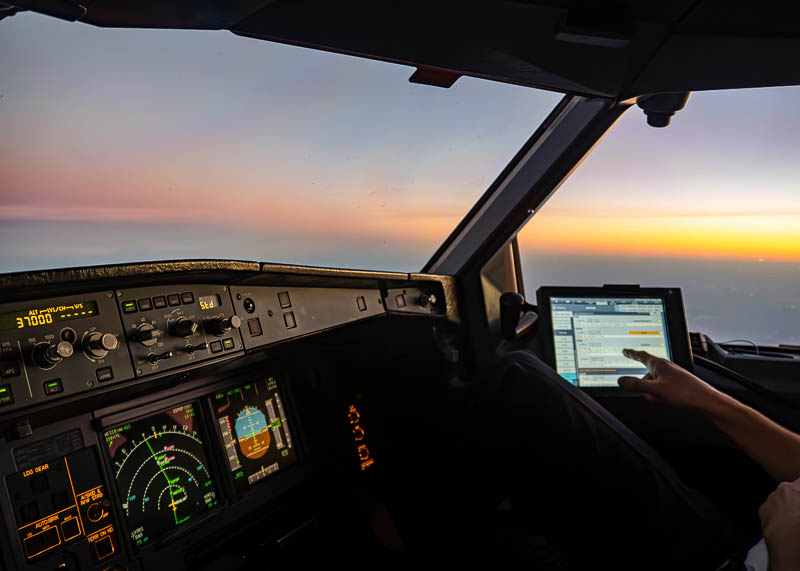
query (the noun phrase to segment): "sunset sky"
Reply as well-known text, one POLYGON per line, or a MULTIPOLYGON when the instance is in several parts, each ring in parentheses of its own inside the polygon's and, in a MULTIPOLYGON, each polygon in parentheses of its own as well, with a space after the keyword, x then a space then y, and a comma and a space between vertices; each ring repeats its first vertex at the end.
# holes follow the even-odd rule
MULTIPOLYGON (((177 257, 218 257, 417 271, 555 104, 559 94, 462 77, 450 90, 408 84, 411 68, 237 37, 227 32, 101 29, 23 13, 0 23, 0 271, 177 257)), ((668 129, 650 129, 639 109, 630 110, 521 234, 522 248, 536 253, 764 260, 800 260, 800 161, 798 88, 696 93, 668 129)))

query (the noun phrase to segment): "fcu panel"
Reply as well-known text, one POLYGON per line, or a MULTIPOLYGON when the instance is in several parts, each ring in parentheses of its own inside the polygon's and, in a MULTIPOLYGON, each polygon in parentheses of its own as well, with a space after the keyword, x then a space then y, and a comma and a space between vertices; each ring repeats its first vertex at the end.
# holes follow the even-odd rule
POLYGON ((378 289, 317 288, 256 286, 231 286, 236 314, 241 317, 242 325, 241 329, 246 348, 253 348, 312 333, 384 313, 383 303, 378 289))
POLYGON ((0 413, 117 383, 134 377, 113 293, 109 291, 0 305, 0 413))
POLYGON ((117 299, 136 375, 141 376, 193 364, 204 360, 229 354, 243 349, 239 333, 240 319, 234 313, 227 287, 220 285, 172 285, 141 288, 117 291, 117 299))

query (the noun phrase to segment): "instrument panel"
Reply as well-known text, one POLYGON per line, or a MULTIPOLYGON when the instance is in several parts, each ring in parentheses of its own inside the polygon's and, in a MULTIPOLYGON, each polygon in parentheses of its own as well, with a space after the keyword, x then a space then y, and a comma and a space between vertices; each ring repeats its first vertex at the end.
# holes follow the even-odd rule
POLYGON ((106 430, 103 434, 106 446, 105 451, 111 463, 120 506, 123 512, 131 543, 137 550, 179 528, 187 525, 218 505, 218 494, 212 478, 205 450, 205 439, 201 432, 197 403, 189 402, 106 430))
POLYGON ((232 474, 236 491, 242 495, 251 486, 272 474, 295 463, 297 455, 289 428, 289 420, 274 376, 242 384, 217 393, 211 399, 210 403, 224 448, 227 464, 232 474))
MULTIPOLYGON (((253 513, 308 479, 312 464, 288 374, 267 364, 264 350, 351 323, 402 312, 449 317, 440 281, 432 281, 426 292, 418 283, 398 289, 398 275, 376 277, 365 273, 325 280, 318 274, 284 279, 248 273, 249 278, 225 283, 183 280, 160 284, 144 279, 108 281, 37 290, 33 300, 22 300, 17 290, 11 298, 19 300, 0 304, 0 473, 3 483, 1 507, 4 533, 0 539, 0 569, 147 569, 169 564, 179 569, 187 551, 220 528, 239 529, 243 513, 253 513), (42 295, 56 289, 76 291, 69 295, 42 295), (408 309, 396 301, 407 294, 408 309)), ((280 519, 281 534, 304 524, 299 513, 280 519)))

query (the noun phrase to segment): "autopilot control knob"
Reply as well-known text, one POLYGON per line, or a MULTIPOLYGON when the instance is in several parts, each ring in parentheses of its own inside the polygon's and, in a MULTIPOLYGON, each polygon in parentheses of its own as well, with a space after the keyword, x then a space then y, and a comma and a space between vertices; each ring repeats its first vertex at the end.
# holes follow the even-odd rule
POLYGON ((162 331, 151 324, 146 323, 139 326, 136 332, 135 337, 136 341, 147 347, 151 347, 156 343, 158 338, 162 335, 162 331))
POLYGON ((109 352, 117 349, 119 345, 117 337, 112 333, 104 333, 94 332, 87 337, 85 343, 85 352, 90 357, 100 359, 104 358, 109 352))
POLYGON ((208 319, 205 323, 206 331, 216 335, 221 335, 228 332, 232 329, 238 329, 241 325, 241 320, 238 316, 234 315, 230 317, 217 317, 208 319))
POLYGON ((51 368, 64 359, 72 356, 74 350, 72 344, 66 341, 61 341, 56 344, 41 343, 36 346, 33 351, 33 360, 36 365, 43 369, 47 369, 51 368))
POLYGON ((185 317, 179 317, 172 325, 171 330, 171 334, 176 337, 188 338, 195 334, 198 327, 197 323, 190 319, 185 317))

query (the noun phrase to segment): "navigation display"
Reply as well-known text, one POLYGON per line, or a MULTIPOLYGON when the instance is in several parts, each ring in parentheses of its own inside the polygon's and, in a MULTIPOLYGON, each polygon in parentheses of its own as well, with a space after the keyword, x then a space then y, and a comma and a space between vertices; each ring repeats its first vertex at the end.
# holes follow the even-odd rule
POLYGON ((236 490, 241 493, 270 475, 296 462, 297 458, 283 402, 279 392, 277 380, 273 377, 259 380, 235 386, 212 396, 212 404, 225 450, 227 463, 232 473, 236 490))
POLYGON ((550 298, 556 370, 563 378, 576 385, 584 387, 599 387, 618 386, 617 379, 623 375, 642 376, 648 372, 646 367, 623 356, 622 349, 629 348, 646 351, 658 357, 672 359, 663 299, 652 297, 554 297, 550 298))
POLYGON ((187 403, 104 432, 107 451, 111 460, 116 483, 132 544, 137 550, 178 528, 185 526, 217 505, 217 494, 210 473, 200 429, 200 420, 195 403, 187 403))

